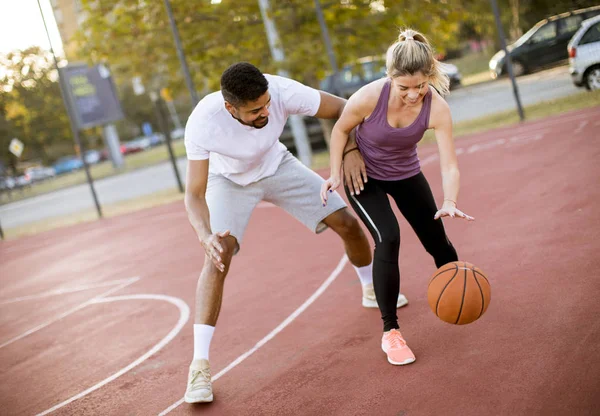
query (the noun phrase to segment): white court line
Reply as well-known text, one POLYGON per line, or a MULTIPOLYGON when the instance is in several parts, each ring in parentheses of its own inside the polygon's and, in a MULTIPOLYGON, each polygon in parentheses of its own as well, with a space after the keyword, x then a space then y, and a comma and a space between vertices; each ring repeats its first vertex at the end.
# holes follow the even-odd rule
POLYGON ((78 286, 69 288, 57 289, 52 291, 44 292, 35 295, 31 295, 8 299, 6 300, 0 301, 0 305, 15 303, 17 302, 35 299, 60 295, 93 289, 98 288, 109 286, 114 286, 128 281, 131 279, 120 279, 94 283, 87 285, 78 286))
POLYGON ((426 157, 421 161, 420 162, 421 166, 425 165, 438 159, 439 157, 438 153, 435 153, 426 157))
POLYGON ((534 135, 524 135, 514 136, 509 139, 509 142, 512 143, 522 142, 535 141, 539 140, 545 137, 545 135, 541 133, 538 133, 534 135))
POLYGON ((577 128, 574 132, 574 134, 577 134, 581 132, 589 122, 588 120, 583 120, 585 121, 580 122, 579 126, 577 128))
POLYGON ((127 279, 121 284, 79 305, 57 316, 50 320, 43 323, 38 326, 31 329, 1 344, 0 343, 0 348, 2 348, 13 343, 14 342, 23 338, 42 329, 55 322, 79 310, 92 303, 96 300, 105 296, 107 296, 139 280, 139 277, 135 277, 133 278, 127 279))
MULTIPOLYGON (((277 327, 268 334, 253 347, 241 355, 213 377, 212 382, 216 381, 253 354, 260 348, 273 338, 292 322, 310 306, 327 288, 339 275, 348 261, 348 258, 345 254, 341 259, 337 266, 331 274, 313 294, 297 309, 290 315, 277 327)), ((184 399, 182 398, 161 412, 159 416, 166 415, 184 402, 184 399)))
POLYGON ((131 363, 114 374, 84 391, 38 414, 37 416, 45 415, 69 404, 70 403, 83 397, 111 382, 140 364, 159 351, 173 339, 176 337, 190 317, 190 310, 187 304, 182 300, 171 296, 147 294, 138 294, 136 295, 129 295, 98 299, 93 300, 91 303, 100 303, 127 300, 160 300, 168 302, 176 306, 180 312, 180 316, 178 321, 174 328, 158 343, 147 352, 131 363))
POLYGON ((474 153, 480 150, 485 150, 489 149, 505 144, 506 140, 504 139, 496 139, 498 140, 486 141, 472 145, 467 148, 466 153, 469 154, 474 153))
POLYGON ((490 131, 473 133, 475 137, 465 140, 491 140, 499 136, 504 136, 517 134, 518 135, 525 135, 534 133, 545 133, 552 132, 554 126, 562 126, 568 123, 578 121, 583 118, 585 119, 590 118, 590 114, 576 114, 568 117, 554 118, 550 120, 546 120, 542 123, 538 120, 531 121, 535 124, 519 125, 514 125, 507 127, 510 130, 504 131, 499 129, 490 131))

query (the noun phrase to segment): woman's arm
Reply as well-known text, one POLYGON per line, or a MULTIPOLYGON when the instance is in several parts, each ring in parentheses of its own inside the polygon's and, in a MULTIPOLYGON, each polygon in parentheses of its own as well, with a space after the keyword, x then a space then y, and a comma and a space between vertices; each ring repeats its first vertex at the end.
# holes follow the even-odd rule
POLYGON ((434 130, 439 152, 444 197, 442 208, 435 214, 435 219, 446 216, 452 217, 456 216, 470 220, 474 219, 463 213, 457 209, 457 201, 460 185, 460 175, 456 153, 452 133, 452 121, 450 109, 448 105, 436 92, 431 92, 435 95, 432 98, 431 126, 434 130))
POLYGON ((332 192, 339 187, 341 180, 341 169, 344 152, 348 142, 350 132, 359 125, 368 114, 364 112, 368 106, 365 99, 365 90, 361 89, 349 99, 340 117, 334 126, 332 132, 330 146, 330 168, 331 170, 330 177, 323 185, 321 192, 321 196, 324 206, 327 201, 327 193, 332 192))

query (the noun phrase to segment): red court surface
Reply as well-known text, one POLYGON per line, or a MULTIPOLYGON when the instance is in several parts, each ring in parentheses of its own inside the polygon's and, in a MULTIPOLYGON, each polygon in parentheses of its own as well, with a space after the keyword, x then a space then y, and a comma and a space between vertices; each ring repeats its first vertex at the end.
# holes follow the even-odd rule
MULTIPOLYGON (((446 219, 446 229, 462 260, 471 261, 486 272, 493 288, 490 308, 478 322, 458 327, 438 320, 429 309, 426 298, 427 280, 436 267, 402 217, 401 286, 410 304, 398 311, 401 328, 418 361, 402 368, 390 365, 379 347, 382 327, 378 310, 362 309, 359 281, 344 256, 341 242, 331 230, 317 237, 278 208, 265 205, 255 211, 243 247, 235 259, 226 282, 224 304, 210 351, 216 401, 205 406, 181 403, 193 347, 192 333, 195 285, 204 259, 181 202, 109 219, 0 243, 0 406, 2 415, 155 415, 159 414, 246 415, 600 415, 600 208, 600 107, 456 140, 461 172, 460 208, 477 219, 474 223, 446 219)), ((419 149, 424 171, 438 200, 443 195, 435 145, 419 149)))

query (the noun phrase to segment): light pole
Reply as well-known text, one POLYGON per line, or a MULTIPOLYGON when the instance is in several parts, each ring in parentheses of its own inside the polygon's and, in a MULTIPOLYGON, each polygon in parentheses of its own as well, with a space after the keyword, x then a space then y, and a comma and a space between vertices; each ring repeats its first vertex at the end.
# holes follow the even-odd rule
MULTIPOLYGON (((299 160, 305 165, 310 167, 312 162, 312 150, 309 143, 306 128, 301 116, 292 114, 289 118, 291 128, 299 160)), ((261 13, 266 32, 269 45, 272 57, 278 63, 285 61, 285 57, 276 27, 270 16, 270 7, 269 0, 258 0, 261 13)), ((277 73, 283 77, 289 77, 289 73, 281 68, 277 73)))
POLYGON ((58 65, 58 61, 54 51, 45 18, 41 7, 40 0, 37 0, 38 5, 48 40, 50 49, 58 75, 61 94, 67 113, 69 119, 71 131, 80 153, 86 175, 99 218, 102 218, 102 211, 97 196, 89 169, 89 166, 85 158, 85 150, 82 146, 78 129, 75 125, 74 119, 74 115, 72 114, 71 107, 67 101, 66 89, 63 76, 61 75, 61 71, 58 65))
POLYGON ((507 68, 512 85, 513 92, 517 106, 519 117, 522 122, 525 118, 524 112, 521 103, 517 84, 515 79, 512 65, 512 61, 508 50, 507 50, 505 38, 500 18, 497 2, 496 0, 490 0, 495 18, 495 20, 501 45, 502 48, 505 54, 507 68))
POLYGON ((339 70, 334 52, 332 46, 325 20, 323 14, 320 2, 319 0, 314 0, 316 12, 327 53, 331 68, 333 72, 333 83, 334 93, 337 93, 337 79, 339 70))
POLYGON ((171 5, 169 0, 164 0, 166 10, 168 15, 169 21, 173 36, 176 47, 177 52, 180 63, 185 81, 191 97, 192 103, 192 107, 195 107, 199 100, 199 99, 192 80, 187 63, 183 49, 179 33, 172 11, 171 5))
POLYGON ((150 91, 150 97, 153 104, 156 117, 159 124, 159 127, 165 137, 167 148, 177 184, 180 193, 184 193, 184 187, 182 183, 178 168, 176 158, 172 146, 172 138, 169 130, 167 121, 162 108, 162 101, 160 94, 154 91, 150 91))

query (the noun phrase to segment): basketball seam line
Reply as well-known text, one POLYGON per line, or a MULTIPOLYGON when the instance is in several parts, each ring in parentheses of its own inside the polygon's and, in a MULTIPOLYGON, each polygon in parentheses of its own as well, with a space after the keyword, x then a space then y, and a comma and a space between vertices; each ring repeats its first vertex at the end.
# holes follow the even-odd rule
POLYGON ((486 276, 482 273, 473 268, 474 269, 472 269, 474 273, 479 275, 486 280, 486 281, 489 285, 489 281, 486 276))
POLYGON ((436 316, 440 317, 439 316, 439 303, 442 297, 444 292, 448 286, 453 280, 456 276, 458 272, 458 266, 456 266, 454 275, 452 277, 446 284, 439 295, 438 298, 436 305, 436 316))
POLYGON ((485 306, 485 300, 481 286, 478 281, 474 269, 471 270, 474 272, 475 281, 479 288, 482 300, 482 305, 480 313, 477 319, 478 319, 482 316, 485 306))
MULTIPOLYGON (((429 284, 431 284, 435 278, 444 273, 453 269, 449 268, 439 272, 439 273, 433 276, 430 281, 429 284)), ((455 270, 458 270, 458 266, 455 264, 453 264, 455 270)), ((443 265, 442 267, 444 267, 443 265)))
POLYGON ((455 324, 458 324, 462 311, 464 304, 464 299, 466 291, 467 275, 467 269, 465 269, 465 273, 464 280, 462 296, 461 300, 461 304, 457 318, 455 324))

